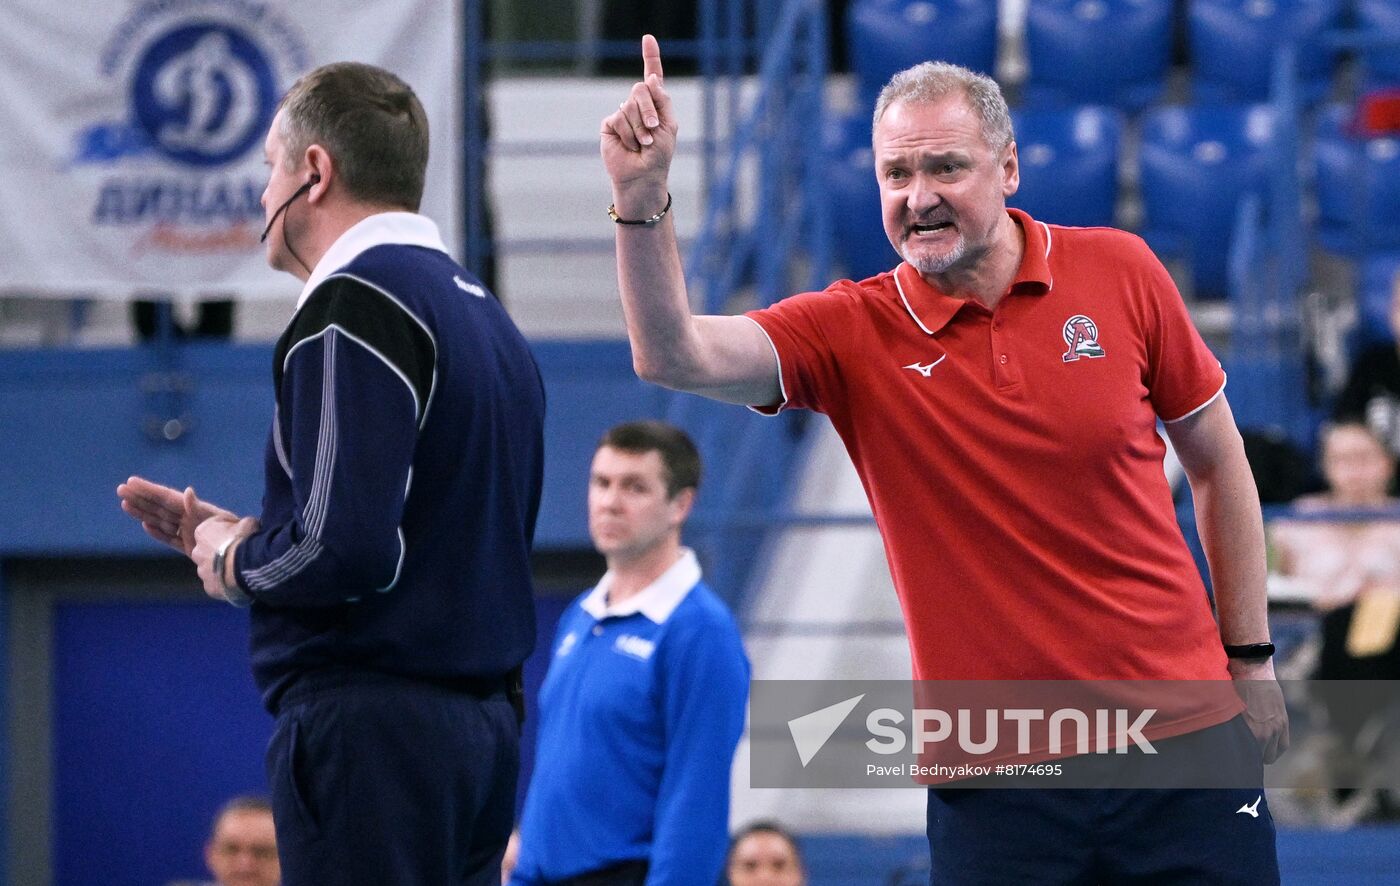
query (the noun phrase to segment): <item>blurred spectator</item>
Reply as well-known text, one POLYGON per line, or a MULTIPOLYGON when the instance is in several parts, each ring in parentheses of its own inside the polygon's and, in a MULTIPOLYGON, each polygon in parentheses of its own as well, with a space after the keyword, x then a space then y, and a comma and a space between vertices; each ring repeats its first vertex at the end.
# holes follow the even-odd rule
POLYGON ((1333 419, 1340 422, 1361 422, 1369 426, 1393 456, 1400 456, 1400 272, 1393 278, 1389 320, 1395 341, 1371 346, 1362 352, 1353 364, 1345 386, 1334 405, 1333 419))
POLYGON ((725 868, 728 886, 806 886, 805 869, 794 836, 775 821, 762 820, 748 824, 735 833, 730 842, 725 868))
POLYGON ((680 545, 682 528, 691 511, 701 476, 701 459, 692 440, 679 428, 659 421, 634 421, 610 428, 596 447, 588 478, 589 534, 609 569, 595 587, 577 598, 560 618, 548 672, 540 691, 540 721, 534 770, 520 823, 521 848, 512 886, 713 886, 723 871, 729 814, 730 766, 743 729, 750 671, 737 626, 726 606, 705 583, 695 552, 680 545))
POLYGON ((261 797, 241 796, 226 802, 215 818, 210 838, 205 847, 205 860, 216 886, 277 886, 280 882, 280 868, 277 850, 272 810, 269 802, 261 797))
POLYGON ((1297 446, 1281 430, 1270 428, 1241 429, 1246 456, 1255 480, 1261 504, 1287 504, 1307 493, 1318 491, 1321 487, 1313 468, 1312 457, 1297 446))
MULTIPOLYGON (((1388 639, 1382 635, 1363 643, 1356 638, 1385 625, 1358 624, 1355 614, 1363 600, 1371 596, 1393 596, 1400 592, 1400 521, 1393 519, 1346 521, 1277 520, 1271 528, 1277 572, 1292 579, 1323 617, 1323 648, 1317 675, 1319 679, 1388 679, 1400 677, 1400 662, 1394 642, 1394 624, 1388 639)), ((1323 432, 1321 463, 1328 491, 1296 500, 1295 512, 1301 515, 1388 508, 1400 505, 1387 491, 1394 476, 1395 462, 1372 431, 1360 423, 1338 423, 1323 432)))
MULTIPOLYGON (((1368 519, 1337 520, 1280 519, 1270 527, 1276 573, 1292 579, 1293 591, 1309 601, 1320 617, 1321 648, 1314 676, 1321 680, 1379 681, 1400 679, 1400 521, 1391 515, 1368 519)), ((1396 508, 1400 502, 1387 495, 1395 473, 1395 460, 1368 426, 1354 422, 1334 424, 1323 433, 1321 463, 1328 491, 1298 499, 1293 510, 1301 517, 1396 508)), ((1356 784, 1364 781, 1376 743, 1367 736, 1382 728, 1387 712, 1362 698, 1368 684, 1362 683, 1353 692, 1324 694, 1330 734, 1337 740, 1330 766, 1336 784, 1356 784)), ((1351 819, 1389 817, 1400 811, 1388 793, 1338 791, 1336 796, 1351 819)))
POLYGON ((233 331, 234 301, 225 299, 198 301, 191 323, 183 323, 176 317, 170 302, 157 302, 142 300, 131 302, 131 316, 140 340, 148 341, 158 336, 162 322, 162 314, 167 315, 173 337, 178 339, 193 338, 229 338, 233 331))

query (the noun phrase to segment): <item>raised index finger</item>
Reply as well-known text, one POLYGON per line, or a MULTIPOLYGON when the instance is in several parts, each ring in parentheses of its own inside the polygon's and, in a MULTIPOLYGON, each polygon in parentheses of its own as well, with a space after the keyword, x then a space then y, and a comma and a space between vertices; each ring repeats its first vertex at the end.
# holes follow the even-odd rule
POLYGON ((642 51, 644 66, 643 81, 648 80, 652 74, 663 79, 662 66, 659 45, 654 35, 647 34, 642 37, 642 51))

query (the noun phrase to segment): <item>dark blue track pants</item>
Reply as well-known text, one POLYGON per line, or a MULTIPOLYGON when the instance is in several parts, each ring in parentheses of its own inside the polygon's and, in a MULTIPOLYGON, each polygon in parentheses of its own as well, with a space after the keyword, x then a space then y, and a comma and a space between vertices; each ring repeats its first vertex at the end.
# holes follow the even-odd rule
POLYGON ((499 886, 500 861, 513 824, 515 791, 519 767, 519 735, 516 715, 504 691, 480 695, 411 680, 358 673, 342 679, 295 685, 279 703, 276 730, 268 748, 267 761, 284 886, 499 886))
MULTIPOLYGON (((1258 744, 1241 716, 1224 724, 1155 743, 1168 765, 1176 754, 1183 764, 1209 757, 1234 761, 1235 767, 1258 767, 1258 788, 1115 789, 939 788, 929 790, 927 828, 930 847, 932 886, 1015 886, 1034 883, 1038 886, 1188 886, 1276 886, 1279 882, 1274 825, 1263 795, 1263 773, 1258 744)), ((1120 757, 1108 756, 1084 762, 1103 768, 1104 783, 1112 783, 1114 766, 1126 765, 1120 757)))

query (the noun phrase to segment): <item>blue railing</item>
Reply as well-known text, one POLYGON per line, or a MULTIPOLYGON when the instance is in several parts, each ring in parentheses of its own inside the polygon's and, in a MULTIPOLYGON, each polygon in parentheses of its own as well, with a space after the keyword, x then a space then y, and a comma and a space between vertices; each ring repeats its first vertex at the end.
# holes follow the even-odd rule
POLYGON ((1228 259, 1229 297, 1233 318, 1227 367, 1230 373, 1231 401, 1238 423, 1244 427, 1278 427, 1303 446, 1310 449, 1312 413, 1302 376, 1304 361, 1299 295, 1307 278, 1306 245, 1301 215, 1302 196, 1298 175, 1300 105, 1294 47, 1285 44, 1276 53, 1270 99, 1273 133, 1271 167, 1262 193, 1246 195, 1237 210, 1228 259))
MULTIPOLYGON (((1300 296, 1309 278, 1308 256, 1311 240, 1303 216, 1303 187, 1299 174, 1302 151, 1300 121, 1303 105, 1297 72, 1296 45, 1284 43, 1276 53, 1270 96, 1275 128, 1274 153, 1266 193, 1241 205, 1231 248, 1231 301, 1235 314, 1231 348, 1232 382, 1243 395, 1231 399, 1240 404, 1241 424, 1277 426, 1309 451, 1319 416, 1318 404, 1310 403, 1305 375, 1305 350, 1300 296)), ((1324 35, 1322 45, 1328 49, 1350 51, 1364 57, 1367 53, 1400 46, 1400 36, 1336 29, 1324 35)), ((1362 218, 1367 194, 1361 193, 1354 202, 1358 218, 1362 218)), ((1366 230, 1354 230, 1356 243, 1367 243, 1366 230)))
MULTIPOLYGON (((717 145, 727 135, 725 158, 706 157, 707 202, 704 220, 687 262, 691 287, 701 293, 706 313, 726 313, 742 289, 752 290, 751 304, 768 305, 800 289, 818 289, 827 283, 831 238, 830 211, 822 174, 821 134, 823 130, 828 43, 825 6, 818 0, 788 0, 771 16, 759 15, 760 41, 766 48, 758 66, 756 90, 746 109, 740 107, 734 55, 728 55, 727 132, 707 125, 706 145, 717 145), (756 201, 750 215, 744 211, 745 175, 756 175, 756 201)), ((744 520, 742 515, 770 513, 788 496, 793 463, 802 425, 794 415, 767 420, 730 406, 710 404, 690 395, 676 395, 667 417, 681 426, 698 430, 707 463, 718 465, 719 488, 708 491, 709 506, 698 515, 694 526, 709 542, 708 568, 716 583, 736 602, 762 547, 763 535, 775 525, 768 520, 744 520)), ((707 120, 717 124, 717 115, 707 112, 707 120)))
MULTIPOLYGON (((730 91, 728 150, 723 168, 707 167, 710 184, 704 221, 689 260, 690 278, 701 288, 705 310, 711 313, 722 313, 731 297, 747 283, 756 284, 757 304, 770 304, 797 289, 824 287, 830 263, 830 207, 822 181, 822 138, 828 43, 824 5, 816 0, 786 0, 771 33, 762 40, 766 48, 759 67, 757 91, 747 110, 740 112, 735 92, 730 91), (743 218, 744 175, 749 161, 755 164, 757 202, 751 218, 743 218), (808 272, 799 279, 799 268, 805 266, 808 272)), ((707 128, 707 145, 719 142, 715 130, 707 128)))
MULTIPOLYGON (((698 40, 666 40, 666 58, 693 59, 700 76, 702 111, 701 151, 703 222, 687 253, 688 283, 705 313, 725 313, 742 307, 767 305, 795 291, 824 287, 829 279, 832 227, 821 152, 829 46, 826 7, 820 0, 702 0, 698 12, 698 40)), ((737 600, 771 521, 745 518, 775 511, 785 499, 803 423, 799 416, 765 419, 735 407, 677 393, 667 408, 667 419, 691 431, 704 457, 708 479, 688 535, 703 557, 712 585, 737 600)), ((502 59, 576 61, 581 58, 636 58, 637 41, 535 42, 484 42, 482 0, 466 0, 465 116, 466 260, 471 267, 483 267, 492 249, 485 225, 483 171, 489 148, 483 135, 482 92, 487 64, 502 59)), ((563 142, 547 150, 578 148, 563 142)))

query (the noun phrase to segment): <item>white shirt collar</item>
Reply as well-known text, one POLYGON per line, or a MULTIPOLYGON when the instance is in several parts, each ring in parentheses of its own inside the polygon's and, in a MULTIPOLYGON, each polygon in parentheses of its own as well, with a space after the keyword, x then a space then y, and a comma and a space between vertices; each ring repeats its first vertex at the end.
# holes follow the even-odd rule
POLYGON ((640 612, 657 624, 663 624, 701 578, 701 570, 693 550, 682 547, 680 558, 654 581, 642 590, 616 605, 608 605, 607 593, 615 580, 612 570, 605 574, 594 589, 584 597, 580 604, 584 611, 597 620, 628 615, 640 612))
POLYGON ((297 302, 298 309, 316 288, 329 276, 344 267, 365 251, 375 246, 390 244, 421 246, 447 253, 435 221, 416 213, 395 211, 374 214, 361 220, 340 235, 322 257, 305 283, 297 302))

